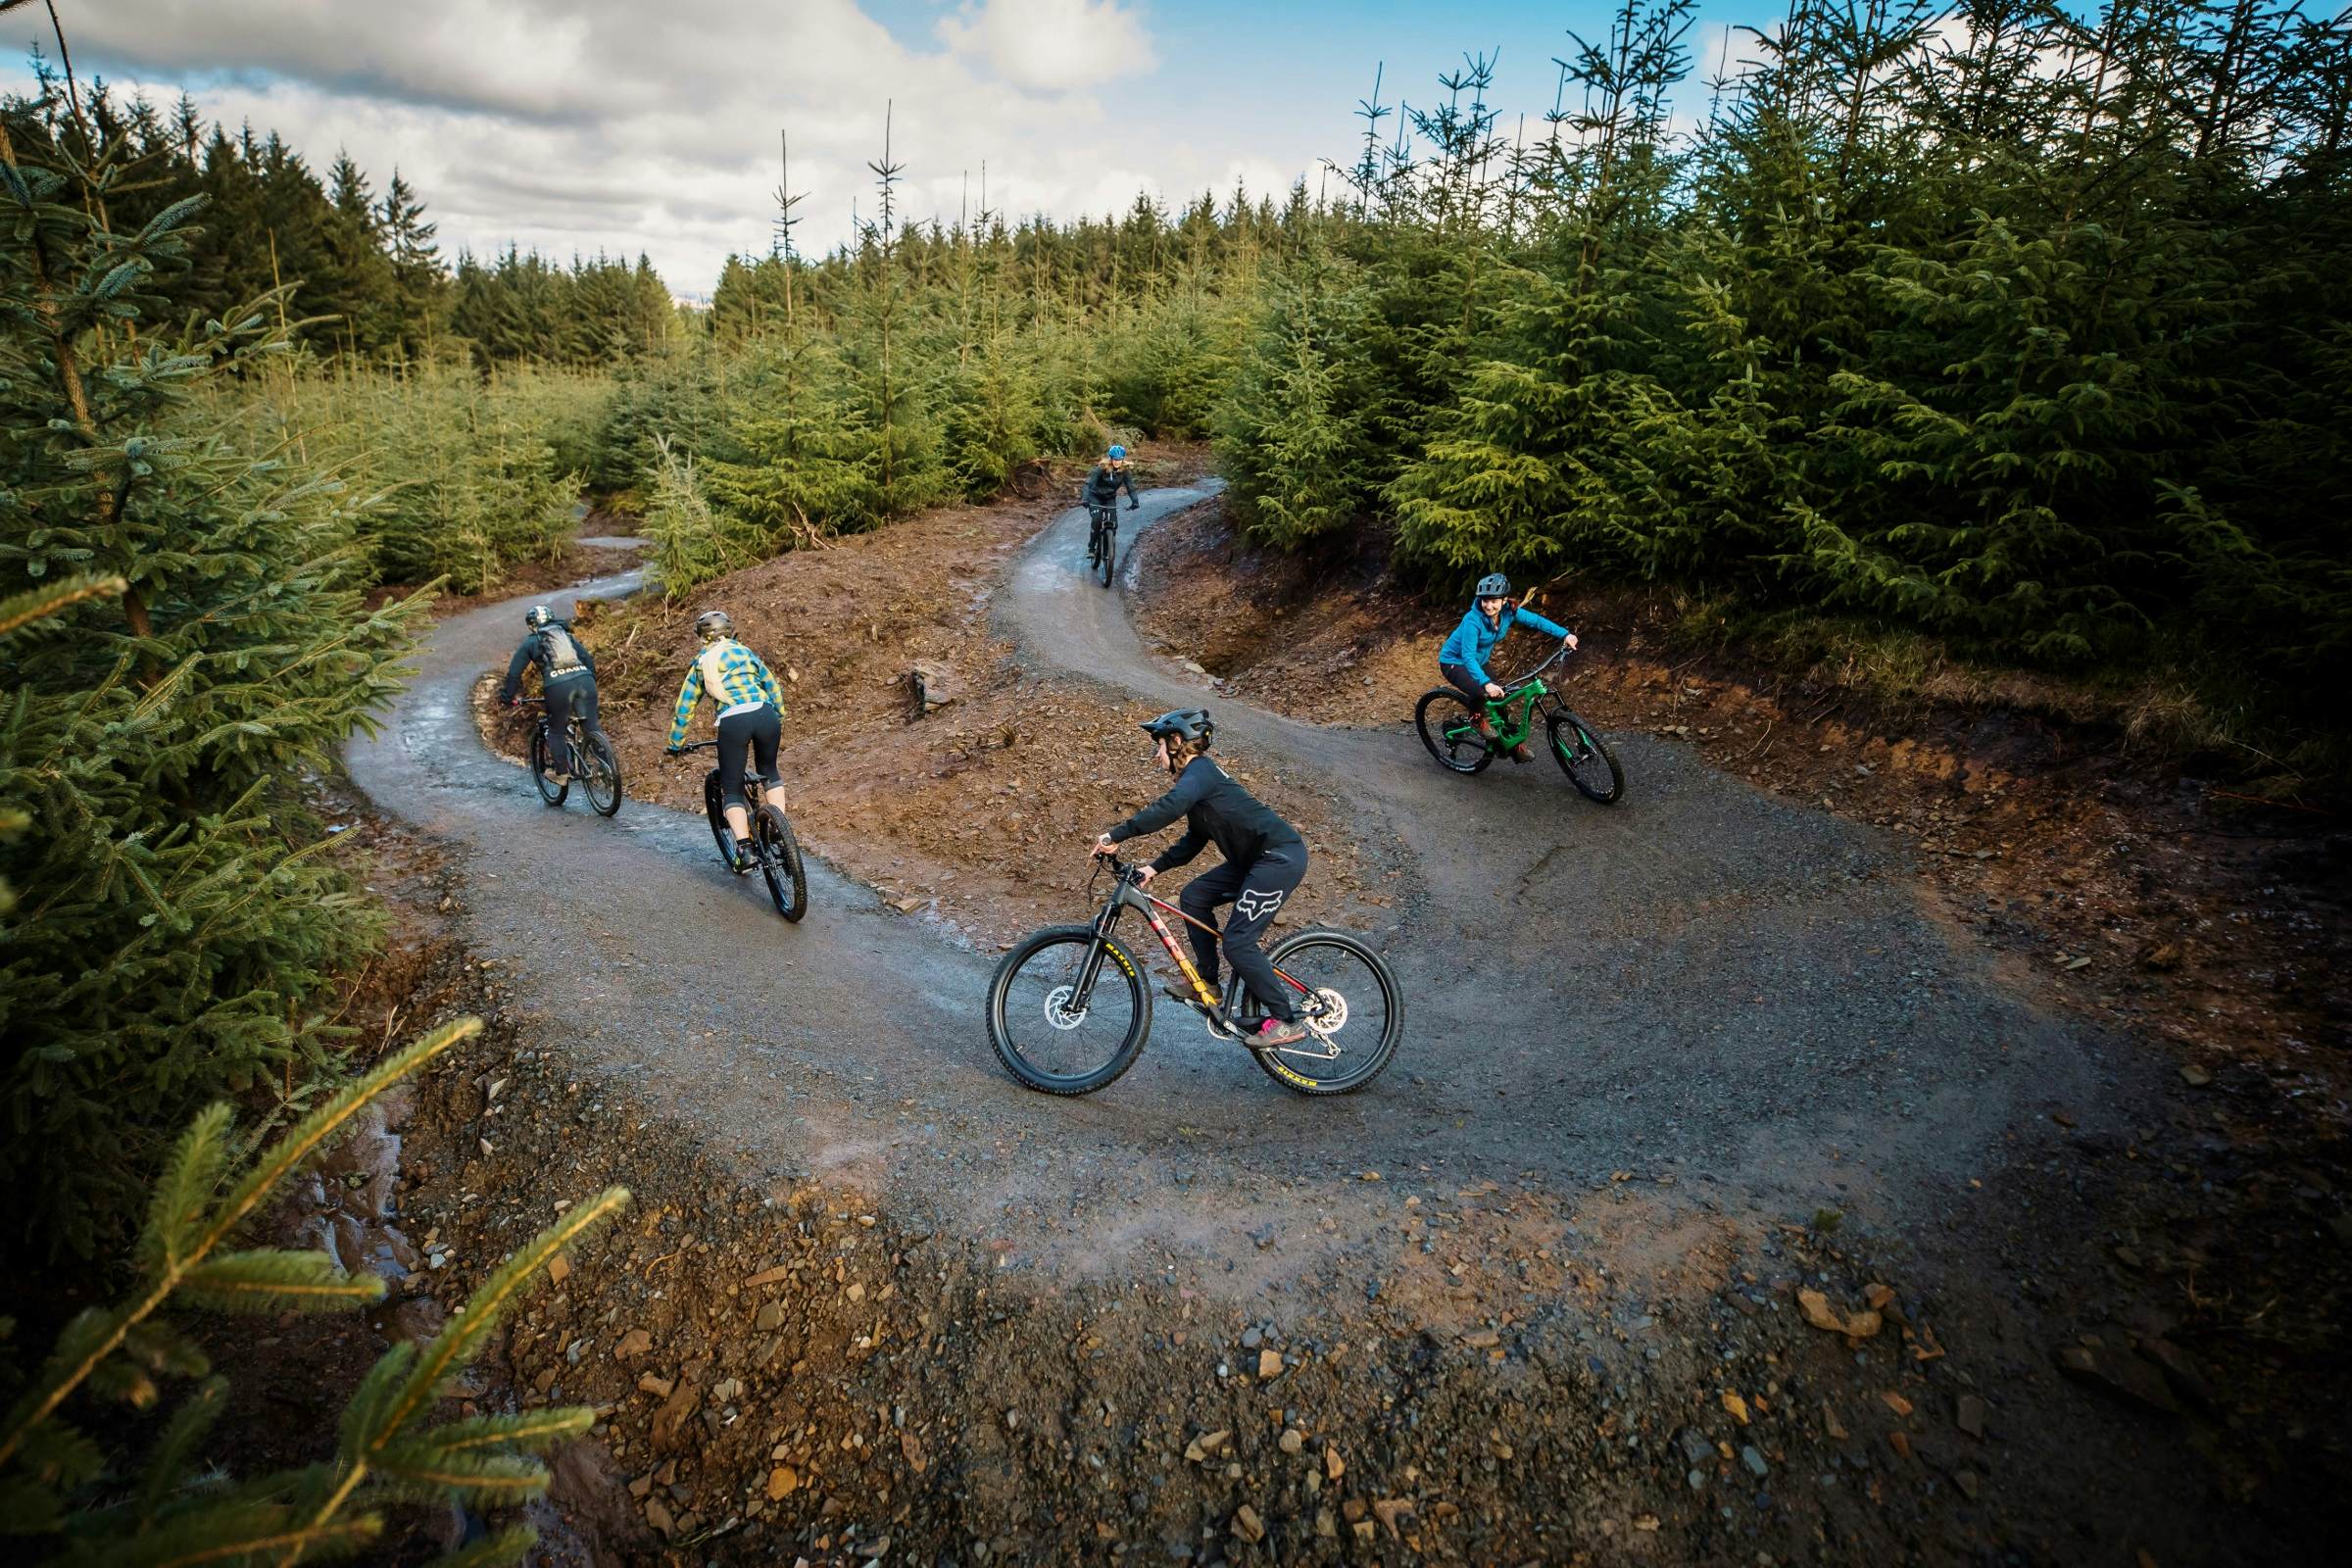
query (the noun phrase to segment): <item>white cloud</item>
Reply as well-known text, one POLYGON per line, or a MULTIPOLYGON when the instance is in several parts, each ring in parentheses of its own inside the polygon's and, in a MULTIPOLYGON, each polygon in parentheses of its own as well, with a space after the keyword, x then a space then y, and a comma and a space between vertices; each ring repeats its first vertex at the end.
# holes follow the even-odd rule
MULTIPOLYGON (((381 189, 396 166, 421 193, 447 253, 498 251, 511 240, 564 258, 575 252, 648 253, 674 288, 708 289, 727 252, 763 252, 769 241, 779 127, 791 130, 793 188, 807 193, 800 243, 818 250, 849 238, 853 204, 869 217, 888 103, 894 156, 908 166, 902 196, 907 217, 956 216, 965 175, 987 163, 991 205, 1017 215, 1043 211, 1064 218, 1123 209, 1145 185, 1176 199, 1217 181, 1241 148, 1172 146, 1158 128, 1104 110, 1102 83, 1150 68, 1154 54, 1139 6, 1114 0, 977 0, 941 19, 930 34, 902 39, 850 0, 143 0, 74 9, 67 18, 77 67, 166 105, 185 87, 209 119, 279 130, 320 170, 346 147, 381 189)), ((8 22, 23 45, 37 29, 17 11, 8 22)))
POLYGON ((1002 80, 1039 91, 1073 91, 1148 67, 1151 62, 1150 44, 1138 14, 1109 0, 976 0, 937 24, 936 33, 953 52, 984 60, 992 73, 1002 80))

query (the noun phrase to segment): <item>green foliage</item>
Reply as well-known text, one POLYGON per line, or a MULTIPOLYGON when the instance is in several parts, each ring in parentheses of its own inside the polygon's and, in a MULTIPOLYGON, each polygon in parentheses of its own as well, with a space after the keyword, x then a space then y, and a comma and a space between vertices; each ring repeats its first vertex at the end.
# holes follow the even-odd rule
POLYGON ((634 264, 600 256, 564 267, 511 248, 486 264, 462 255, 453 275, 442 260, 424 203, 396 169, 379 199, 367 175, 347 155, 338 155, 323 181, 277 133, 205 125, 197 104, 184 95, 167 112, 140 97, 123 104, 103 80, 70 93, 37 58, 38 92, 0 100, 0 120, 22 157, 33 162, 112 160, 122 172, 107 192, 102 215, 118 231, 132 232, 191 198, 205 202, 207 222, 182 234, 180 267, 147 281, 158 321, 223 320, 251 301, 284 288, 289 334, 318 357, 352 368, 472 358, 487 366, 525 362, 580 368, 621 366, 663 351, 686 332, 666 287, 643 255, 634 264))
POLYGON ((663 353, 683 331, 666 286, 642 254, 634 267, 603 255, 564 268, 512 247, 487 266, 462 255, 456 270, 449 325, 488 364, 521 362, 578 367, 617 365, 663 353))
MULTIPOLYGON (((565 1210, 558 1222, 512 1255, 431 1343, 398 1345, 379 1358, 347 1405, 333 1458, 245 1484, 198 1470, 197 1459, 226 1394, 196 1340, 173 1320, 186 1309, 262 1315, 340 1309, 380 1299, 384 1282, 372 1275, 347 1275, 324 1253, 267 1249, 227 1250, 296 1172, 345 1133, 362 1110, 395 1083, 478 1032, 479 1019, 461 1019, 437 1029, 346 1086, 250 1161, 231 1154, 229 1106, 211 1104, 194 1117, 154 1184, 134 1251, 137 1281, 123 1299, 74 1318, 0 1423, 0 1528, 42 1560, 163 1564, 200 1561, 279 1562, 343 1555, 381 1537, 386 1507, 410 1501, 506 1506, 541 1494, 549 1475, 529 1454, 589 1430, 595 1412, 581 1407, 528 1410, 433 1423, 430 1414, 456 1375, 486 1347, 502 1316, 556 1256, 628 1201, 618 1187, 565 1210), (67 1414, 77 1396, 151 1412, 162 1404, 167 1379, 203 1379, 159 1426, 137 1477, 114 1475, 114 1456, 67 1414)), ((528 1527, 513 1527, 444 1562, 500 1563, 517 1561, 535 1539, 528 1527)))
POLYGON ((1252 537, 1285 549, 1355 524, 1372 500, 1374 470, 1366 425, 1367 390, 1363 382, 1362 341, 1369 328, 1367 301, 1347 270, 1320 244, 1308 247, 1291 275, 1277 283, 1236 370, 1229 393, 1222 402, 1215 448, 1239 518, 1252 537))
POLYGON ((255 453, 287 448, 340 476, 349 489, 368 498, 357 524, 375 580, 416 584, 442 578, 459 593, 494 590, 514 562, 554 559, 573 532, 580 466, 592 460, 610 385, 601 377, 519 367, 483 374, 446 364, 382 372, 306 371, 254 379, 217 394, 225 413, 248 421, 255 453))
POLYGON ((1325 329, 1277 287, 1219 415, 1220 449, 1245 521, 1266 540, 1295 544, 1326 530, 1340 508, 1276 490, 1302 461, 1392 514, 1402 567, 1451 580, 1497 567, 1534 577, 1570 569, 1675 582, 1770 610, 1827 612, 1928 632, 1972 655, 2059 666, 2122 668, 2234 647, 2263 668, 2271 707, 2291 710, 2352 673, 2352 452, 2336 416, 2351 390, 2344 244, 2352 237, 2352 39, 2292 6, 2217 8, 2177 0, 2076 17, 2020 0, 1965 8, 1794 6, 1690 135, 1670 134, 1670 96, 1688 74, 1688 0, 1631 0, 1602 40, 1568 50, 1550 132, 1503 149, 1494 135, 1485 63, 1440 79, 1446 94, 1389 144, 1373 102, 1347 207, 1319 222, 1369 307, 1359 328, 1325 329))
POLYGON ((14 1047, 0 1077, 0 1173, 23 1195, 19 1219, 47 1244, 91 1249, 122 1221, 151 1136, 210 1098, 327 1057, 336 1034, 318 1009, 333 980, 375 941, 376 916, 322 855, 333 842, 305 812, 294 783, 301 768, 322 768, 394 688, 416 606, 363 608, 359 510, 346 489, 283 450, 262 450, 237 411, 201 394, 216 377, 266 377, 289 347, 270 297, 181 334, 135 326, 159 304, 147 281, 185 266, 199 202, 165 209, 133 232, 108 229, 100 219, 123 174, 120 160, 53 165, 0 155, 0 206, 8 224, 0 282, 0 422, 16 435, 0 452, 0 587, 15 624, 0 676, 0 872, 18 901, 0 922, 0 1023, 14 1047), (40 599, 49 584, 90 578, 119 582, 116 597, 40 599))
POLYGON ((652 545, 651 568, 655 584, 673 600, 709 580, 759 563, 770 553, 768 537, 740 519, 740 513, 722 514, 711 508, 692 458, 657 436, 659 463, 652 501, 645 514, 644 529, 652 545))

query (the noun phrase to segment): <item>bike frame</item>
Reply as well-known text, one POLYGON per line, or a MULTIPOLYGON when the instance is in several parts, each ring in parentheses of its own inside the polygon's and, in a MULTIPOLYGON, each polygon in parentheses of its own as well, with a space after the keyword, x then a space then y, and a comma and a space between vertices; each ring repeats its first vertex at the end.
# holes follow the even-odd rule
MULTIPOLYGON (((766 784, 762 778, 747 766, 744 781, 747 808, 754 816, 765 803, 766 784)), ((676 749, 681 756, 707 750, 715 751, 719 743, 715 740, 689 743, 676 749)), ((779 783, 778 787, 780 796, 784 787, 779 783)), ((789 810, 788 801, 781 808, 789 810)))
MULTIPOLYGON (((1175 905, 1147 893, 1133 879, 1134 869, 1113 856, 1105 858, 1118 880, 1093 925, 1099 940, 1074 989, 1073 1002, 1082 1007, 1090 998, 1104 955, 1114 951, 1109 944, 1122 909, 1133 908, 1142 913, 1172 961, 1178 966, 1210 1019, 1222 1022, 1222 1004, 1161 916, 1162 911, 1213 936, 1221 934, 1218 927, 1192 917, 1175 905)), ((1315 992, 1274 964, 1275 974, 1310 1004, 1317 1002, 1315 992)))
POLYGON ((1502 698, 1486 700, 1486 710, 1495 724, 1497 736, 1490 745, 1493 750, 1507 751, 1529 740, 1534 730, 1536 715, 1544 699, 1554 695, 1542 677, 1544 671, 1563 659, 1569 651, 1564 645, 1510 686, 1502 698), (1513 708, 1518 709, 1515 720, 1505 718, 1513 708))
MULTIPOLYGON (((573 754, 567 760, 577 760, 586 755, 587 732, 580 715, 575 711, 567 714, 567 724, 564 739, 573 754)), ((519 698, 518 705, 540 710, 538 728, 547 738, 552 757, 553 746, 556 738, 548 721, 547 700, 543 697, 519 698)))

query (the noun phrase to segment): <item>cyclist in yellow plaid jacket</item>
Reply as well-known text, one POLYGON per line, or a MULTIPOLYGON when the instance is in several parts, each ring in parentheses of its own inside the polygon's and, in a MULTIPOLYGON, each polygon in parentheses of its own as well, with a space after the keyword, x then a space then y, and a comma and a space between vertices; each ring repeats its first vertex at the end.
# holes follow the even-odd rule
POLYGON ((698 702, 707 694, 717 707, 717 776, 726 821, 736 841, 737 869, 751 864, 754 857, 744 786, 747 762, 756 760, 761 780, 770 787, 780 781, 776 765, 780 740, 782 700, 773 674, 756 653, 734 638, 731 619, 724 612, 712 610, 699 615, 695 625, 703 643, 680 687, 665 751, 673 757, 684 743, 698 702))

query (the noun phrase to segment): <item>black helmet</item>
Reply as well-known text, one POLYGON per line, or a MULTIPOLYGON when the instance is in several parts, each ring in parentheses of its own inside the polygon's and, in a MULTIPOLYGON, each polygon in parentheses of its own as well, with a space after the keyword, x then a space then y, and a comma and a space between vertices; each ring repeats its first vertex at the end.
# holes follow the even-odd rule
POLYGON ((1201 709, 1173 710, 1139 726, 1157 740, 1167 741, 1172 747, 1179 743, 1208 742, 1213 738, 1214 726, 1206 710, 1201 709))
POLYGON ((534 606, 526 612, 525 620, 528 627, 535 629, 544 627, 550 624, 554 618, 551 610, 547 605, 542 604, 534 606))
POLYGON ((723 611, 713 609, 706 611, 699 614, 695 623, 697 633, 706 640, 732 636, 734 630, 730 616, 723 611))
POLYGON ((1491 597, 1508 597, 1512 589, 1506 574, 1497 572, 1488 574, 1480 579, 1475 588, 1473 598, 1479 600, 1491 597))

